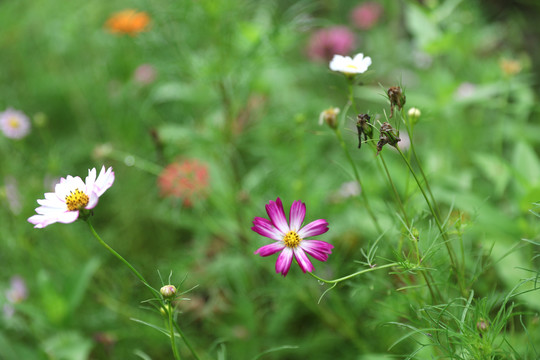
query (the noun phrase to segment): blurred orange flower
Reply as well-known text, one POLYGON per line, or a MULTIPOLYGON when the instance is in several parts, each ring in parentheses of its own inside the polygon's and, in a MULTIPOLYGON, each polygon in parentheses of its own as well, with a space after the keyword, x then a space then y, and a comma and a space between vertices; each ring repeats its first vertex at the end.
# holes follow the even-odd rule
POLYGON ((162 196, 165 197, 179 198, 183 200, 183 205, 187 207, 192 206, 194 201, 202 199, 206 197, 209 184, 209 175, 208 166, 194 159, 187 159, 185 160, 176 162, 169 165, 165 168, 158 178, 158 184, 162 196))
POLYGON ((122 11, 121 11, 114 14, 108 19, 105 26, 112 33, 124 34, 128 34, 134 36, 143 31, 147 28, 150 22, 150 18, 147 13, 143 12, 138 12, 132 9, 127 9, 122 11))

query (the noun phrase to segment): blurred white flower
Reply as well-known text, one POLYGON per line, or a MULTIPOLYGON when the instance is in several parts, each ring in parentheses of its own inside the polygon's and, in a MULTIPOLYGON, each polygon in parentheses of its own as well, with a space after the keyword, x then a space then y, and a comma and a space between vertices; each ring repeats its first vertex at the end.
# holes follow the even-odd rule
POLYGON ((329 65, 330 69, 333 71, 337 71, 343 73, 348 76, 363 73, 368 69, 372 62, 371 58, 367 56, 364 57, 363 53, 359 53, 352 58, 348 56, 334 55, 334 56, 329 65))
POLYGON ((26 136, 30 131, 30 127, 31 127, 29 119, 23 112, 9 108, 0 114, 0 128, 6 137, 14 139, 20 139, 26 136))

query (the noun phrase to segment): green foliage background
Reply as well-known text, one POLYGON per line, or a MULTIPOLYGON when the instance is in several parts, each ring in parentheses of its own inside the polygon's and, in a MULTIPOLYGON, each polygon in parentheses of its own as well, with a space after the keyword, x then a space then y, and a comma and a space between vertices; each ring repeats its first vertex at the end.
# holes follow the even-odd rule
POLYGON ((389 109, 384 89, 401 83, 407 94, 407 106, 422 109, 414 140, 422 163, 448 222, 453 246, 458 249, 461 235, 469 295, 460 294, 450 274, 450 265, 421 196, 399 156, 390 149, 383 149, 386 162, 420 233, 419 247, 430 255, 428 271, 445 294, 445 303, 432 303, 419 272, 377 271, 344 283, 318 301, 326 288, 294 266, 286 279, 274 273, 275 257, 261 258, 252 253, 266 242, 249 229, 254 216, 265 216, 264 205, 279 196, 287 207, 298 198, 307 204, 307 221, 326 218, 331 230, 320 238, 336 246, 328 262, 315 264, 315 273, 326 278, 340 277, 363 268, 361 249, 369 249, 381 235, 375 264, 406 260, 410 241, 403 230, 396 205, 377 159, 369 149, 356 150, 355 114, 349 111, 342 131, 361 173, 364 189, 386 233, 378 234, 359 197, 343 199, 335 196, 341 185, 354 177, 331 129, 317 125, 319 113, 330 106, 344 107, 348 97, 345 77, 330 72, 326 63, 309 61, 305 48, 311 33, 320 28, 350 23, 349 14, 356 1, 114 1, 106 2, 21 0, 0 2, 0 108, 13 107, 46 121, 22 141, 0 138, 0 185, 16 178, 22 209, 14 213, 8 205, 6 186, 2 193, 0 213, 0 289, 7 289, 12 275, 24 277, 30 297, 17 305, 14 317, 0 317, 0 359, 171 359, 169 342, 161 333, 132 319, 163 326, 159 318, 140 303, 148 298, 143 285, 93 238, 83 222, 35 230, 26 220, 56 179, 67 174, 85 176, 89 167, 114 166, 116 182, 101 198, 92 221, 101 236, 158 287, 171 270, 181 290, 194 288, 178 306, 180 324, 203 358, 253 359, 267 350, 261 359, 347 359, 380 360, 392 358, 537 359, 540 351, 539 298, 530 279, 537 277, 539 220, 531 211, 540 198, 538 75, 535 71, 539 34, 533 25, 540 17, 538 5, 527 2, 497 5, 476 1, 380 1, 385 11, 375 28, 357 32, 357 51, 370 56, 374 62, 355 91, 356 107, 383 120, 389 109), (160 169, 179 158, 196 158, 210 166, 209 198, 186 209, 181 201, 161 198, 156 182, 160 169), (109 34, 103 26, 112 12, 132 7, 151 15, 151 29, 135 37, 109 34), (145 87, 133 81, 133 70, 142 63, 152 64, 159 73, 155 82, 145 87), (519 61, 521 72, 509 76, 501 69, 502 59, 519 61), (481 319, 489 319, 488 333, 480 333, 476 326, 481 319), (104 143, 113 150, 104 154, 98 151, 104 143), (104 346, 103 336, 113 341, 104 346))

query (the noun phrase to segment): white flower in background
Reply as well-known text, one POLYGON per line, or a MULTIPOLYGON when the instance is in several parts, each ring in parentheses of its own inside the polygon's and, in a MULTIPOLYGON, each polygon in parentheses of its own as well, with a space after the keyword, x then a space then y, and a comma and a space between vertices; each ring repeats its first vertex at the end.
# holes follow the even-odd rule
POLYGON ((368 56, 364 57, 363 53, 359 53, 352 58, 348 56, 336 55, 335 54, 329 65, 332 71, 337 71, 343 73, 348 76, 352 76, 356 74, 364 73, 372 63, 372 59, 368 56))
POLYGON ((71 223, 78 219, 80 210, 85 210, 93 209, 97 204, 100 196, 113 184, 115 177, 111 167, 105 171, 104 165, 98 177, 96 179, 96 168, 90 169, 85 183, 79 176, 73 177, 69 175, 65 178, 61 178, 59 183, 55 186, 55 193, 45 193, 45 199, 36 200, 41 206, 35 209, 37 214, 29 218, 28 221, 33 224, 35 228, 43 228, 55 222, 66 223, 71 223))
POLYGON ((30 127, 31 127, 29 119, 23 112, 9 108, 0 114, 0 128, 6 137, 14 139, 20 139, 26 136, 30 131, 30 127))

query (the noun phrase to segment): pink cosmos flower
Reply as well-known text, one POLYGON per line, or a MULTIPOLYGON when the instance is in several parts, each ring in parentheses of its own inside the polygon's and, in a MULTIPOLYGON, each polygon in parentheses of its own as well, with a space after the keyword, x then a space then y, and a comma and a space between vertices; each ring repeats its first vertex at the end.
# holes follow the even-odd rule
POLYGON ((383 11, 383 6, 376 2, 366 2, 354 8, 351 13, 351 19, 353 23, 356 27, 360 29, 365 30, 369 29, 376 25, 383 11))
POLYGON ((266 206, 266 210, 270 220, 256 216, 253 221, 254 226, 251 229, 261 235, 276 241, 259 249, 254 253, 264 257, 271 255, 281 251, 277 259, 275 268, 276 272, 286 276, 291 266, 294 257, 303 272, 312 272, 314 268, 306 253, 320 261, 326 261, 334 245, 318 240, 307 240, 304 238, 320 235, 328 231, 328 224, 326 220, 320 219, 314 221, 302 227, 306 212, 306 205, 300 201, 294 201, 291 205, 288 224, 281 200, 278 196, 275 202, 270 200, 266 206))
POLYGON ((353 49, 355 42, 355 36, 346 26, 336 26, 316 31, 311 37, 308 45, 307 54, 313 60, 329 60, 336 54, 344 55, 350 53, 353 49))
POLYGON ((37 215, 32 216, 27 220, 33 224, 35 228, 43 228, 55 222, 66 223, 71 223, 78 219, 80 210, 87 209, 93 209, 97 204, 100 196, 113 184, 115 177, 111 166, 106 171, 104 165, 98 177, 96 179, 96 168, 90 169, 85 183, 79 176, 73 177, 68 174, 67 178, 61 178, 59 183, 55 187, 55 193, 44 193, 45 199, 40 199, 36 201, 41 205, 36 210, 37 215))
POLYGON ((31 126, 29 119, 23 112, 9 108, 0 114, 0 128, 6 137, 14 139, 20 139, 25 137, 30 131, 31 126))

